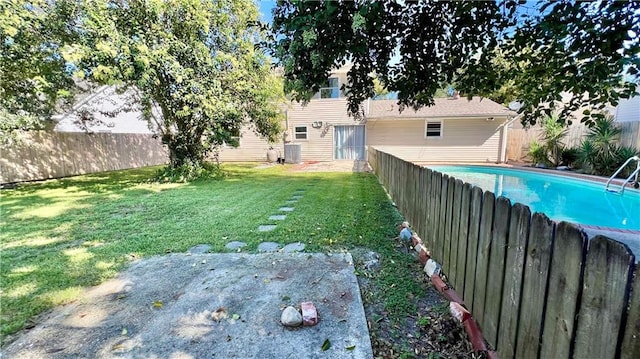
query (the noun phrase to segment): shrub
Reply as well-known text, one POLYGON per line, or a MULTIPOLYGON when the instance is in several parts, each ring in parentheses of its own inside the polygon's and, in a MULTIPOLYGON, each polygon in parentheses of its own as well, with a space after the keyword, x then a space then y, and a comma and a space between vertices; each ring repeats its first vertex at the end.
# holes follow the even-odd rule
MULTIPOLYGON (((639 155, 640 157, 640 151, 632 147, 626 146, 618 146, 615 150, 616 161, 618 164, 618 168, 623 164, 630 158, 634 156, 639 155)), ((618 176, 627 179, 636 168, 636 163, 632 162, 623 169, 618 176)))
POLYGON ((547 165, 547 166, 551 164, 548 158, 546 148, 539 142, 535 140, 531 142, 528 154, 528 157, 533 161, 534 165, 541 164, 547 165))
POLYGON ((597 119, 594 125, 589 131, 579 150, 579 160, 584 169, 593 174, 605 176, 611 176, 628 157, 621 161, 620 158, 624 155, 630 152, 626 150, 621 150, 617 143, 621 131, 616 125, 612 116, 608 116, 597 119))
POLYGON ((561 156, 564 145, 563 140, 568 133, 567 127, 560 121, 558 113, 545 117, 541 122, 542 128, 542 132, 540 136, 543 146, 546 152, 546 156, 551 165, 558 166, 561 164, 562 160, 561 156))
POLYGON ((574 164, 578 161, 579 155, 579 149, 574 147, 566 147, 561 150, 561 154, 560 157, 561 159, 560 164, 566 166, 570 167, 574 167, 574 164))
POLYGON ((218 179, 224 177, 224 173, 222 170, 220 165, 216 163, 203 163, 202 165, 198 165, 189 162, 175 168, 170 166, 165 167, 159 170, 154 177, 153 181, 163 183, 189 182, 200 179, 218 179))

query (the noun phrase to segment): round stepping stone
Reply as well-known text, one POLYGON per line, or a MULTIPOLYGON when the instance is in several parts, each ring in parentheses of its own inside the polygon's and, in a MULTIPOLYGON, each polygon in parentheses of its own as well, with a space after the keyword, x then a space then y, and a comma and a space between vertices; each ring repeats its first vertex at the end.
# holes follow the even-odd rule
POLYGON ((290 253, 304 251, 306 245, 300 242, 296 242, 298 243, 291 243, 284 246, 282 251, 285 253, 290 253))
POLYGON ((290 212, 294 210, 294 207, 288 207, 284 206, 286 207, 280 207, 279 210, 285 212, 290 212))
POLYGON ((193 254, 203 254, 209 252, 209 251, 212 247, 211 245, 205 244, 200 244, 190 248, 188 251, 188 253, 193 254))
POLYGON ((267 219, 272 220, 285 220, 287 216, 288 215, 272 215, 267 219))
POLYGON ((234 241, 227 243, 225 246, 225 248, 232 250, 238 249, 246 246, 247 244, 243 242, 239 241, 234 241))
POLYGON ((261 225, 258 227, 258 231, 261 232, 265 232, 274 230, 277 226, 273 224, 268 224, 266 225, 261 225))
POLYGON ((276 252, 279 248, 279 244, 274 242, 263 242, 258 245, 258 251, 261 252, 276 252))

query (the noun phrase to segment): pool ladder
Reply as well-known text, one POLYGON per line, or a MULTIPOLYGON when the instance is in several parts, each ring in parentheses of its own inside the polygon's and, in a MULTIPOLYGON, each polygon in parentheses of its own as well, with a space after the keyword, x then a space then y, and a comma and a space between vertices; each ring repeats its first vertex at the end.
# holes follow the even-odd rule
POLYGON ((625 189, 626 185, 631 182, 633 177, 634 188, 638 188, 639 184, 640 166, 640 156, 633 156, 626 160, 623 165, 619 167, 617 171, 609 178, 606 184, 605 190, 608 192, 623 194, 625 189), (627 165, 634 160, 636 161, 636 168, 627 179, 623 182, 618 185, 621 186, 617 189, 609 188, 612 183, 614 179, 627 165))

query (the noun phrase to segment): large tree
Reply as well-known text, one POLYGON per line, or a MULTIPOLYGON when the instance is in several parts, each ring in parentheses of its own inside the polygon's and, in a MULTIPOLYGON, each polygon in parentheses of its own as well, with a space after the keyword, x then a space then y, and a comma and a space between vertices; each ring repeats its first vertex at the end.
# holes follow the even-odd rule
MULTIPOLYGON (((111 85, 129 94, 133 105, 137 106, 168 147, 171 167, 200 166, 211 151, 223 143, 235 145, 242 125, 251 125, 258 134, 273 142, 279 133, 282 114, 280 103, 283 99, 281 80, 271 71, 269 59, 254 46, 262 39, 259 27, 251 25, 257 22, 258 12, 253 0, 149 0, 145 1, 103 0, 85 1, 59 0, 52 3, 53 12, 65 9, 65 26, 73 35, 69 40, 56 47, 56 58, 65 65, 65 71, 58 73, 69 78, 73 75, 83 77, 87 82, 111 85)), ((41 14, 28 5, 25 11, 41 14)))
POLYGON ((76 87, 66 63, 60 55, 60 48, 74 39, 73 33, 65 26, 69 8, 62 4, 55 5, 49 0, 34 0, 27 3, 21 0, 8 0, 0 2, 0 142, 4 142, 12 138, 15 130, 23 130, 41 128, 56 110, 64 108, 69 105, 76 87))
POLYGON ((451 82, 466 96, 492 94, 507 82, 512 81, 522 108, 524 122, 532 123, 544 112, 550 113, 556 105, 566 114, 584 105, 616 104, 620 98, 628 98, 636 93, 640 64, 638 35, 640 31, 640 7, 637 1, 615 2, 585 2, 564 0, 551 2, 509 1, 499 2, 457 1, 327 1, 311 2, 282 0, 274 10, 272 53, 282 62, 286 79, 285 87, 298 100, 307 100, 322 84, 332 69, 348 61, 354 64, 348 74, 349 84, 345 85, 351 113, 358 113, 360 103, 374 94, 373 72, 389 91, 398 91, 399 103, 403 106, 419 107, 433 104, 433 97, 437 90, 451 82), (567 104, 556 104, 564 92, 574 96, 567 104), (509 65, 497 66, 493 59, 500 53, 509 65))

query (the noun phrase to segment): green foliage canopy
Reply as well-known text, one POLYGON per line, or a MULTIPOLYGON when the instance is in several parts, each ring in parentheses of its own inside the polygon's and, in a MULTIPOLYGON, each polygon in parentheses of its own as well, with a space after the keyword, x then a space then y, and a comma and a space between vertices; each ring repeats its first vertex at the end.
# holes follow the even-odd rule
POLYGON ((8 0, 0 2, 0 139, 4 141, 10 140, 15 130, 37 128, 42 126, 46 120, 50 118, 57 106, 63 108, 69 105, 76 87, 66 68, 66 64, 59 51, 64 44, 74 39, 73 33, 65 26, 64 19, 69 16, 69 8, 63 4, 54 5, 51 1, 35 0, 26 3, 20 0, 8 0))
POLYGON ((83 77, 89 82, 115 86, 130 94, 132 105, 136 105, 169 148, 171 167, 200 166, 210 152, 224 143, 235 146, 242 125, 251 124, 256 133, 271 141, 277 140, 282 116, 281 104, 284 99, 281 80, 272 72, 268 58, 255 45, 263 38, 259 28, 251 25, 257 21, 258 11, 252 0, 159 0, 137 1, 105 0, 86 1, 60 0, 55 2, 45 2, 49 7, 38 12, 29 6, 15 6, 15 17, 38 16, 63 12, 64 26, 72 35, 62 38, 53 35, 51 41, 59 41, 52 56, 66 68, 53 71, 64 79, 83 77))
MULTIPOLYGON (((468 96, 492 94, 511 81, 522 105, 523 123, 535 123, 537 118, 559 111, 561 120, 584 105, 604 106, 632 96, 636 93, 640 63, 640 41, 636 38, 640 32, 640 7, 637 1, 614 2, 602 1, 592 3, 568 0, 535 3, 519 1, 488 2, 462 1, 451 2, 345 1, 302 2, 290 0, 282 0, 274 10, 272 54, 281 61, 285 71, 285 89, 294 93, 296 100, 307 101, 326 79, 331 69, 350 61, 354 64, 348 73, 349 83, 345 88, 349 101, 349 112, 357 113, 362 102, 374 94, 374 85, 370 74, 374 72, 389 91, 398 91, 399 105, 415 107, 433 104, 434 93, 448 83, 455 83, 458 90, 468 96), (574 95, 566 104, 556 104, 564 92, 574 95), (500 53, 508 64, 497 67, 493 60, 500 53)), ((581 119, 590 123, 593 119, 589 116, 581 119)))

